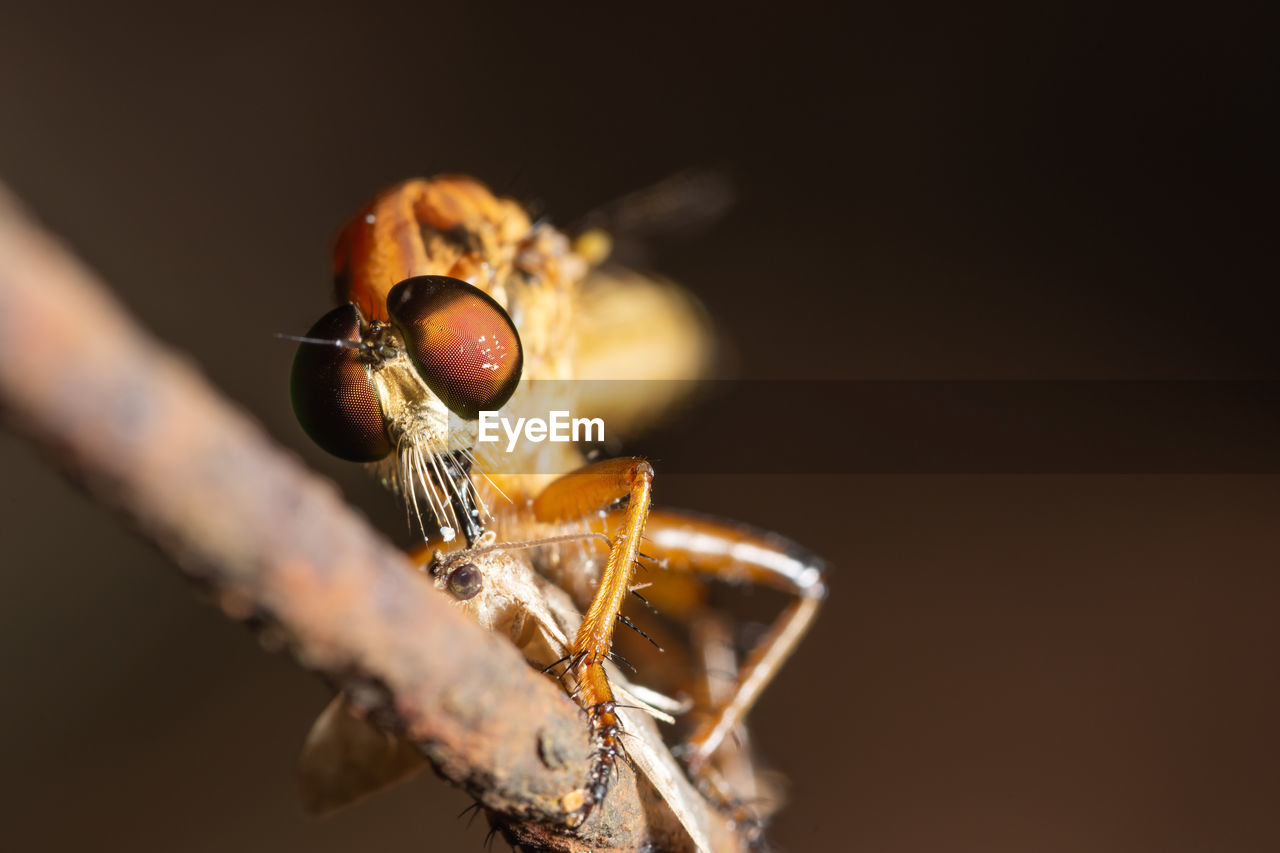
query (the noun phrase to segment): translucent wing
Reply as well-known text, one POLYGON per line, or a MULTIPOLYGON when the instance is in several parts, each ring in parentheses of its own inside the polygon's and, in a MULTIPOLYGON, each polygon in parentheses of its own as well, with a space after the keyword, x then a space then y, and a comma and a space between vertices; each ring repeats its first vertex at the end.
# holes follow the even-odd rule
POLYGON ((344 694, 339 693, 326 707, 312 725, 299 759, 299 782, 304 807, 309 814, 322 815, 412 777, 425 766, 426 760, 410 742, 379 730, 352 710, 344 694))

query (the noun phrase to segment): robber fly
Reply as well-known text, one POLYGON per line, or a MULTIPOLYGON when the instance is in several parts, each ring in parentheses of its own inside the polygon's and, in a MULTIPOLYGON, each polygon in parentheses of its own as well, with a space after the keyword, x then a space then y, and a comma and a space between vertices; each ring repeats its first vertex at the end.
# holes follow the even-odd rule
POLYGON ((410 523, 440 548, 426 565, 439 586, 464 603, 493 590, 547 580, 522 598, 526 618, 587 715, 591 745, 589 777, 562 799, 567 826, 578 827, 606 797, 612 773, 623 755, 624 703, 670 714, 660 697, 623 686, 609 665, 615 624, 632 625, 620 611, 636 588, 635 569, 643 557, 666 568, 649 573, 645 595, 670 616, 698 622, 708 614, 703 582, 716 579, 765 585, 794 597, 728 684, 703 691, 702 721, 680 750, 689 776, 711 792, 719 755, 734 751, 728 739, 810 625, 826 592, 820 561, 788 541, 731 523, 650 506, 655 468, 641 457, 588 460, 572 443, 532 445, 505 457, 476 440, 479 414, 547 411, 540 388, 574 396, 568 407, 628 428, 656 418, 690 381, 706 373, 710 349, 708 326, 696 302, 675 286, 604 266, 599 233, 574 240, 468 177, 445 176, 404 182, 375 197, 341 232, 333 259, 337 302, 300 340, 292 375, 292 399, 301 426, 324 450, 344 459, 366 463, 403 498, 410 523), (583 615, 549 617, 561 594, 567 594, 583 615), (673 380, 634 384, 617 380, 673 380), (635 701, 619 701, 619 689, 635 701))

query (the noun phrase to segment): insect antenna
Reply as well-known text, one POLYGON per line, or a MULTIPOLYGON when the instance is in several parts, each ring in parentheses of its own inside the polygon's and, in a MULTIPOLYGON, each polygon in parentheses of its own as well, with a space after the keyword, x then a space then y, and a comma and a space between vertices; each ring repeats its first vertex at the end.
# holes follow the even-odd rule
POLYGON ((590 538, 601 538, 608 544, 612 544, 608 537, 601 533, 592 531, 585 532, 564 534, 537 539, 502 543, 466 552, 468 556, 476 556, 499 551, 518 550, 590 538))
POLYGON ((360 350, 366 348, 362 342, 343 339, 330 339, 316 338, 304 336, 298 336, 277 332, 274 336, 278 339, 301 343, 333 346, 341 348, 354 349, 360 350))

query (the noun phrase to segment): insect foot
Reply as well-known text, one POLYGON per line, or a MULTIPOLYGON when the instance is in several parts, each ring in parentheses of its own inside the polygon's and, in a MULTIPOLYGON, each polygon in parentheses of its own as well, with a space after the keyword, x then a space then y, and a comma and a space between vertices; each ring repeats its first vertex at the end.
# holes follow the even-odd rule
POLYGON ((614 701, 606 701, 587 708, 591 729, 592 754, 591 764, 585 789, 573 792, 565 797, 563 801, 568 814, 566 821, 569 827, 576 828, 584 824, 594 808, 603 802, 607 795, 609 785, 617 770, 617 762, 626 756, 619 739, 622 732, 621 722, 616 713, 614 701))
POLYGON ((768 846, 764 833, 766 822, 748 801, 734 795, 728 782, 710 762, 698 758, 699 753, 692 744, 686 743, 672 749, 672 753, 683 765, 687 774, 700 794, 718 810, 729 822, 732 828, 744 838, 753 850, 766 850, 768 846))

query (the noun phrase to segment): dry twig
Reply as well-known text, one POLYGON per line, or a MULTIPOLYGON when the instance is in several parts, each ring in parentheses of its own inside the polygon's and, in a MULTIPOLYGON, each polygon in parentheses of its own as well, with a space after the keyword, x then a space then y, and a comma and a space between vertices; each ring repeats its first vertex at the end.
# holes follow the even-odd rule
MULTIPOLYGON (((652 841, 661 848, 682 846, 677 828, 648 789, 627 770, 611 790, 608 805, 574 836, 559 829, 561 796, 586 779, 587 733, 576 707, 552 684, 532 671, 511 645, 474 625, 413 570, 405 558, 345 506, 332 485, 304 469, 292 455, 275 447, 259 427, 225 400, 184 360, 158 344, 131 320, 93 275, 28 219, 0 184, 0 406, 6 419, 103 503, 119 511, 189 574, 208 587, 228 616, 268 626, 284 638, 300 662, 350 688, 379 724, 413 738, 440 771, 502 817, 515 841, 556 850, 637 849, 652 841)), ((736 849, 740 844, 719 819, 707 817, 716 849, 736 849)))

